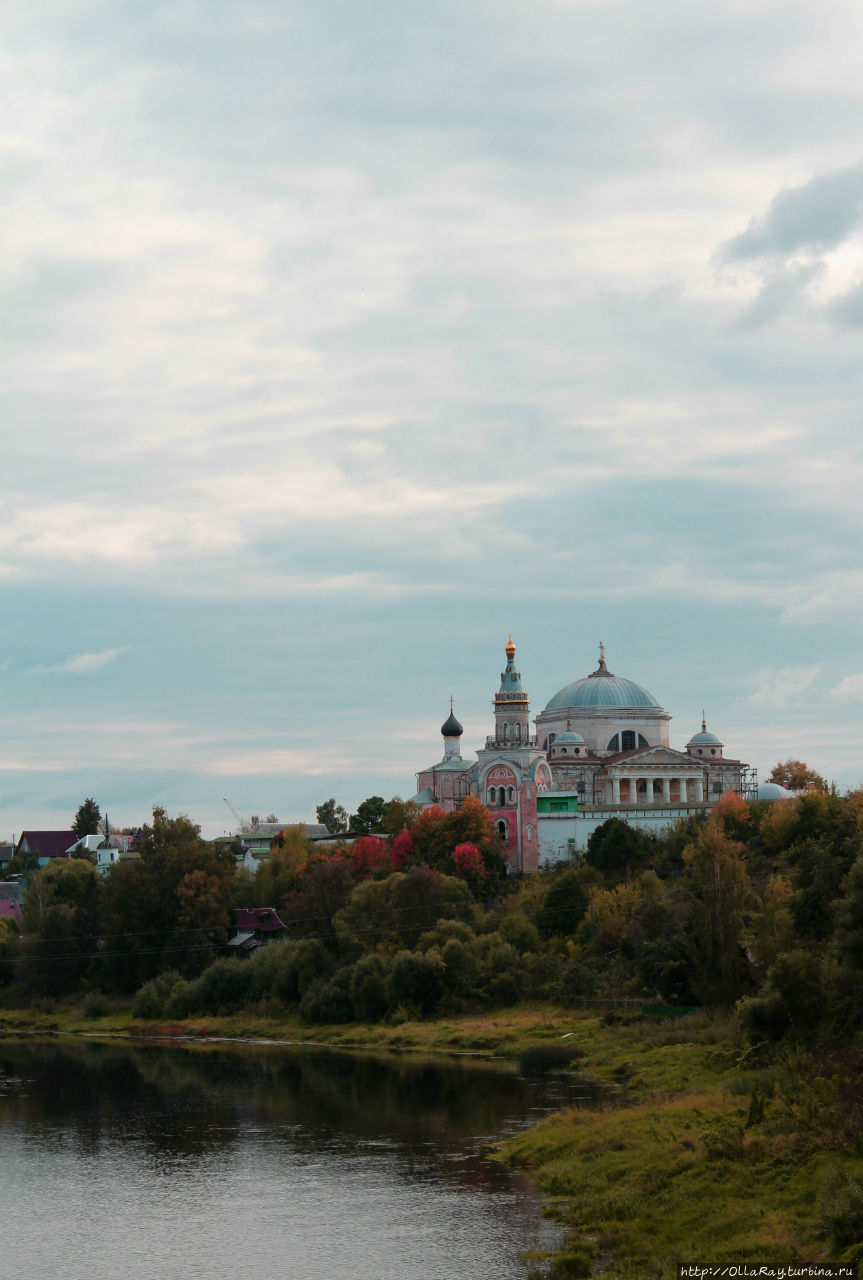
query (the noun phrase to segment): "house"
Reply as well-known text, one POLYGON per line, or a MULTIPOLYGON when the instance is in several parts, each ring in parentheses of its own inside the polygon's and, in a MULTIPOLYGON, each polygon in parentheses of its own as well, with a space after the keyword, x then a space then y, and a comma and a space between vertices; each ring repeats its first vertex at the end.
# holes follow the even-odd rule
POLYGON ((281 933, 286 932, 286 926, 279 918, 275 908, 270 907, 237 909, 236 914, 236 933, 225 945, 225 950, 228 954, 239 955, 246 955, 271 941, 281 933))
POLYGON ((0 919, 9 918, 20 924, 22 917, 21 903, 22 895, 22 887, 18 881, 0 882, 0 919))
POLYGON ((78 842, 74 832, 70 830, 64 831, 24 831, 19 838, 15 850, 16 854, 27 854, 38 857, 38 867, 43 867, 56 858, 69 858, 71 848, 78 842))
POLYGON ((76 850, 82 850, 94 857, 96 869, 100 874, 104 874, 114 865, 129 858, 136 858, 140 855, 133 849, 139 838, 139 834, 112 834, 107 837, 100 832, 82 837, 75 841, 67 851, 67 856, 72 856, 76 850))
POLYGON ((237 864, 253 874, 260 862, 268 857, 274 843, 288 827, 299 826, 306 837, 313 841, 330 840, 334 838, 323 824, 315 823, 290 823, 278 822, 274 823, 260 822, 250 831, 241 831, 229 836, 218 837, 213 843, 220 845, 229 844, 238 848, 237 864))

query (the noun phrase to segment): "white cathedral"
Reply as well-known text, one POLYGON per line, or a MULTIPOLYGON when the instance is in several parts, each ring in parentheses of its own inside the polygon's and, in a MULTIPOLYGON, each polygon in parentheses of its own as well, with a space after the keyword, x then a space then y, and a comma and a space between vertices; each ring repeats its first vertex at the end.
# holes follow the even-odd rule
POLYGON ((530 734, 529 699, 515 664, 515 646, 510 637, 505 649, 507 662, 494 703, 494 731, 473 761, 464 761, 459 750, 463 729, 452 711, 442 726, 444 758, 418 773, 416 802, 454 812, 468 795, 478 796, 488 808, 508 849, 510 871, 522 874, 583 851, 592 832, 610 817, 618 817, 647 830, 660 831, 685 815, 706 810, 728 790, 749 798, 755 793, 755 774, 746 763, 725 757, 723 743, 707 727, 703 716, 700 728, 679 752, 669 745, 670 716, 645 688, 608 670, 602 643, 597 670, 562 687, 535 718, 535 734, 530 734))

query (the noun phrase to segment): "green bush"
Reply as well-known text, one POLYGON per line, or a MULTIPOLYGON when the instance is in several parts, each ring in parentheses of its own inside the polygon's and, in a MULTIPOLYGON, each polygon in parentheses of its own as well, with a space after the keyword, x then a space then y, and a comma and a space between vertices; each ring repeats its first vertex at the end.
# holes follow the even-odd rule
POLYGON ((443 993, 445 966, 439 954, 433 952, 428 955, 402 950, 393 958, 391 970, 387 978, 386 989, 388 1005, 392 1008, 402 1005, 422 1017, 430 1014, 439 1002, 443 993))
POLYGON ((179 985, 187 985, 177 970, 167 970, 154 978, 144 983, 135 996, 132 1005, 132 1015, 137 1018, 153 1019, 165 1016, 171 996, 179 985))
POLYGON ((818 1227, 820 1234, 831 1237, 836 1247, 840 1249, 863 1241, 863 1188, 845 1169, 833 1168, 818 1202, 818 1227))
POLYGON ((387 960, 381 955, 373 953, 360 958, 351 970, 350 993, 354 1015, 357 1020, 368 1022, 377 1022, 385 1016, 388 1006, 386 984, 390 966, 387 960))
POLYGON ((300 1016, 306 1021, 312 1023, 341 1023, 353 1021, 354 1008, 351 996, 351 970, 347 968, 341 970, 329 979, 319 978, 312 981, 305 991, 299 1005, 300 1016))
POLYGON ((104 994, 98 991, 94 991, 87 995, 83 1003, 83 1011, 86 1018, 98 1018, 106 1016, 110 1011, 110 1005, 104 994))

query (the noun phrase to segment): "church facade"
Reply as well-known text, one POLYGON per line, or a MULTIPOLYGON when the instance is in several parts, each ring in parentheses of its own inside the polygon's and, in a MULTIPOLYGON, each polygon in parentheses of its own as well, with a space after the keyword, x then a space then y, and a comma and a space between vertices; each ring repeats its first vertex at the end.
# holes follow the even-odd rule
POLYGON ((743 762, 725 756, 723 743, 707 727, 705 718, 682 752, 670 747, 670 716, 646 689, 608 670, 602 644, 597 670, 560 688, 535 719, 535 733, 530 733, 530 702, 515 664, 515 647, 511 636, 505 648, 507 662, 494 701, 494 730, 473 762, 462 759, 460 746, 463 729, 452 710, 441 728, 445 752, 442 761, 418 772, 416 801, 426 807, 436 805, 453 812, 469 794, 478 797, 490 809, 496 828, 507 847, 511 872, 528 874, 546 864, 583 852, 591 832, 610 817, 619 817, 645 829, 659 831, 688 813, 703 811, 729 790, 745 796, 754 791, 754 772, 743 762))

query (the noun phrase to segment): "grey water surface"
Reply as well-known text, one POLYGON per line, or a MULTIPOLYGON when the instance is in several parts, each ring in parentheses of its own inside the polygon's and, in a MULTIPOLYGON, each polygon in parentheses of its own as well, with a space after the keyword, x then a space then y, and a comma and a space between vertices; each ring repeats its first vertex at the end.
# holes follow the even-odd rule
POLYGON ((473 1061, 458 1063, 409 1055, 385 1058, 320 1049, 224 1045, 171 1047, 62 1039, 0 1042, 0 1278, 56 1277, 65 1280, 219 1280, 244 1276, 318 1280, 524 1280, 526 1250, 554 1247, 558 1233, 542 1216, 528 1183, 487 1158, 488 1144, 582 1095, 576 1078, 565 1073, 527 1074, 473 1061))

